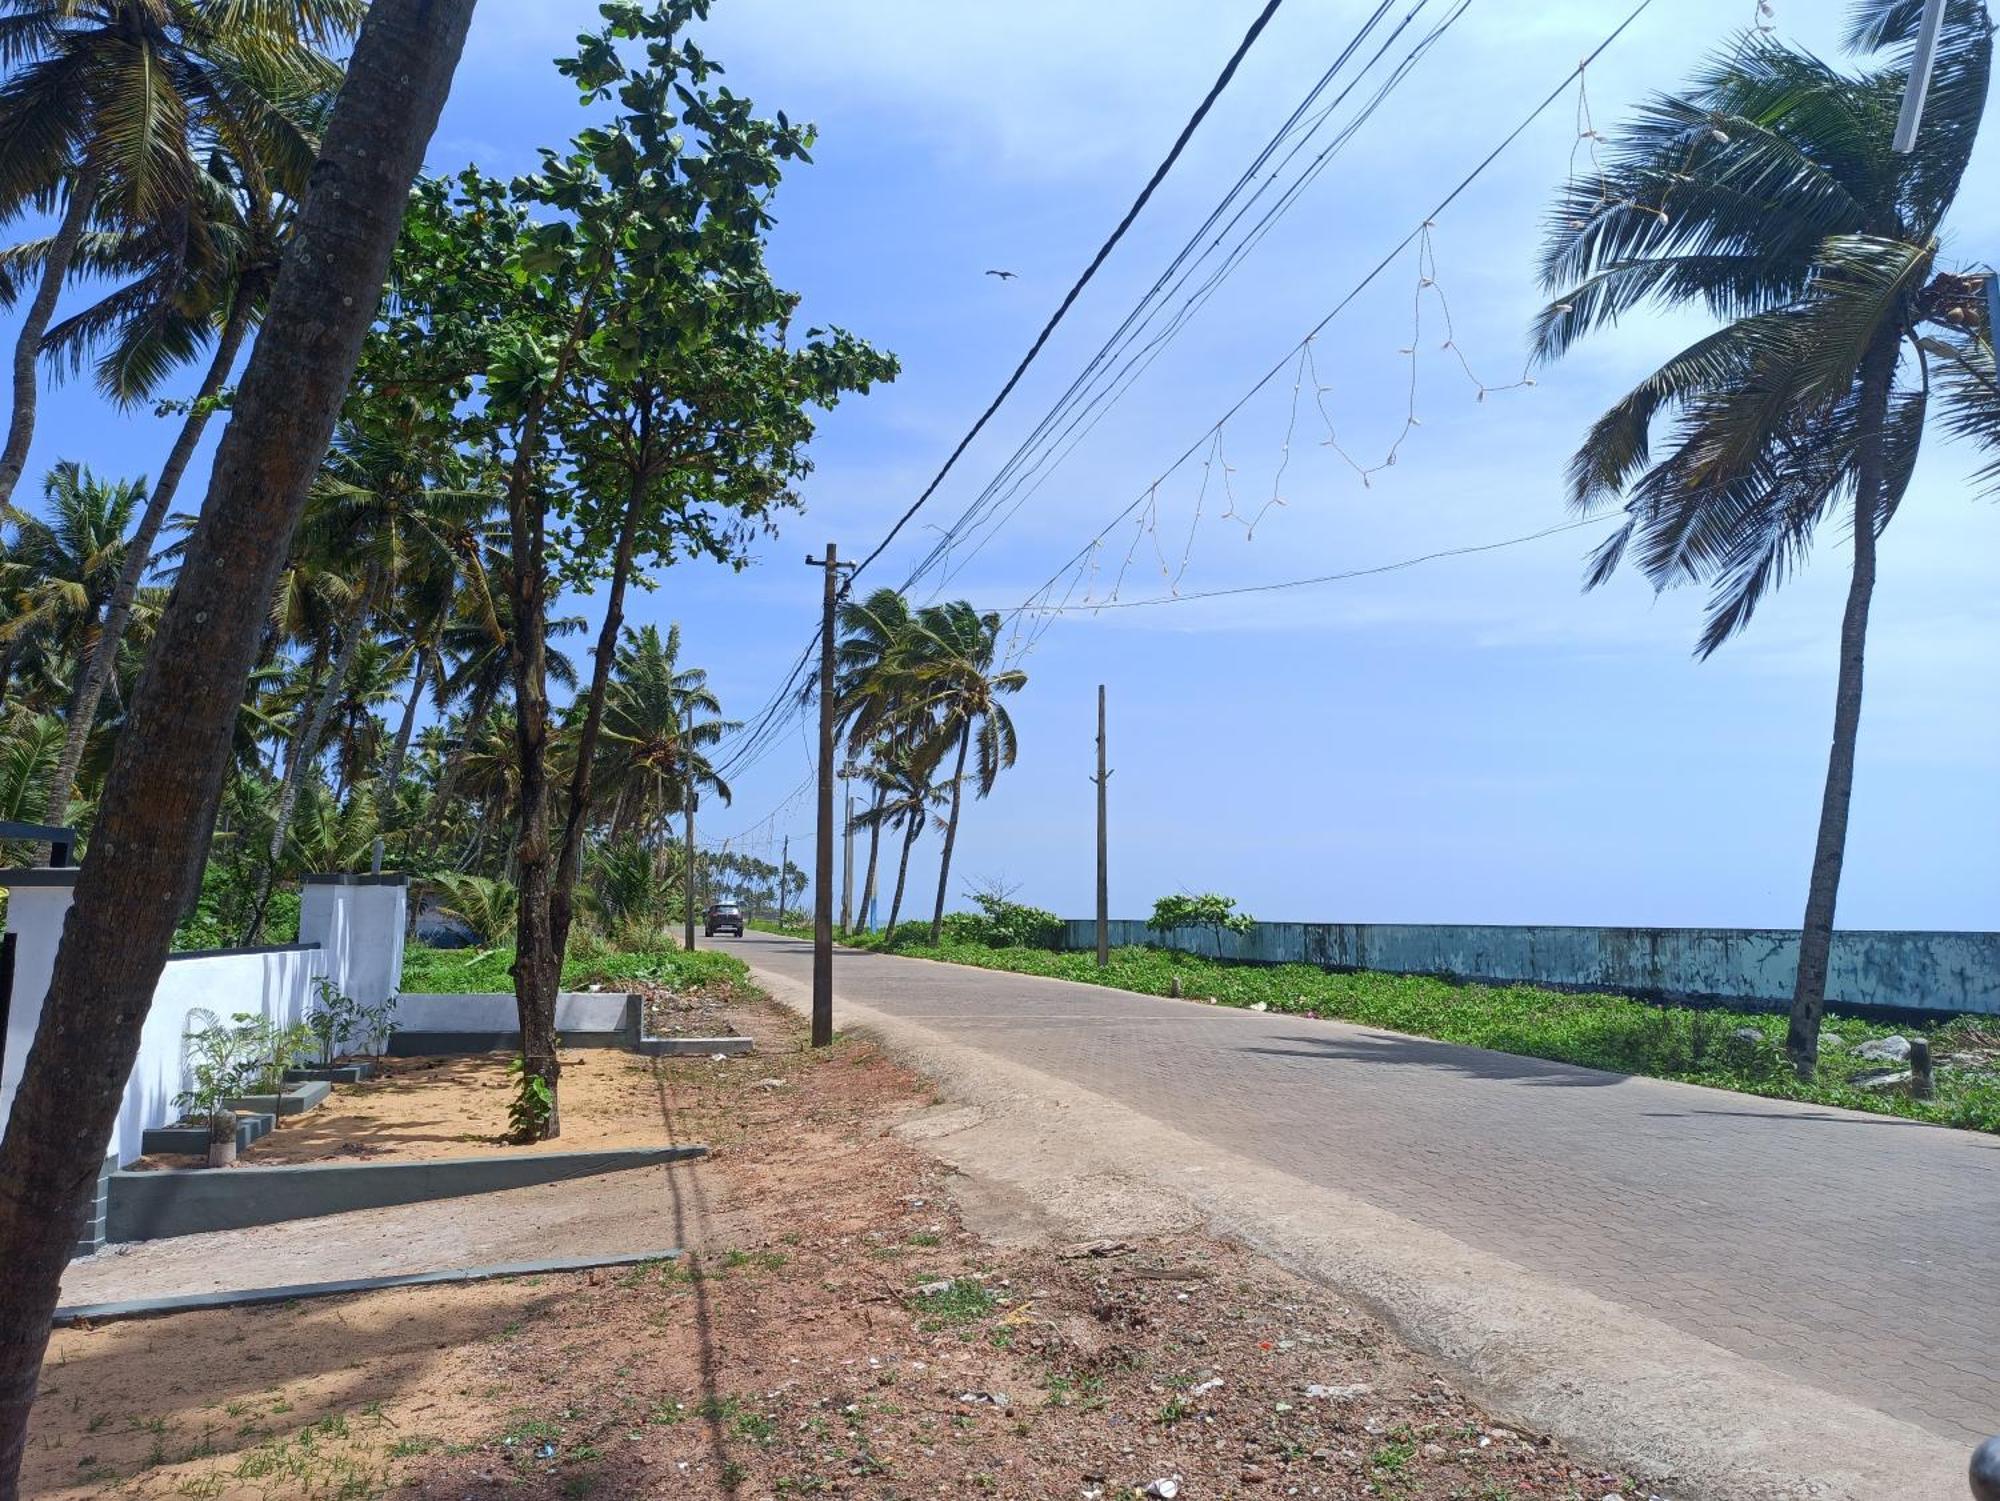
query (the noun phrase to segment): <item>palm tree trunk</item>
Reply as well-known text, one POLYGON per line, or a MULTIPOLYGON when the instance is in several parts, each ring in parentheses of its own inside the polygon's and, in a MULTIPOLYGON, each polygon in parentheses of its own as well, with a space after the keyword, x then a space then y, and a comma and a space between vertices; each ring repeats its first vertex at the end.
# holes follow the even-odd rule
POLYGON ((315 760, 361 636, 364 605, 374 590, 364 587, 341 625, 341 643, 298 736, 293 739, 286 762, 259 891, 243 942, 247 947, 260 941, 264 920, 282 859, 285 842, 296 807, 303 773, 315 760))
POLYGON ((1867 627, 1877 568, 1877 521, 1883 497, 1885 465, 1884 430, 1898 353, 1897 339, 1887 336, 1871 349, 1863 365, 1854 525, 1854 560, 1841 630, 1833 734, 1800 943, 1799 959, 1786 1042, 1788 1056, 1801 1080, 1811 1080, 1816 1070, 1820 1026, 1826 997, 1837 896, 1844 861, 1862 700, 1867 627))
POLYGON ((457 744, 447 755, 430 804, 431 818, 440 820, 448 813, 450 801, 473 735, 484 722, 491 709, 495 691, 490 685, 482 682, 476 685, 467 706, 463 732, 457 744))
POLYGON ((34 431, 37 408, 37 367, 41 341, 56 307, 60 291, 93 208, 101 175, 95 167, 87 167, 71 180, 66 212, 51 242, 40 283, 18 331, 13 356, 13 391, 11 420, 4 448, 0 448, 0 507, 10 503, 26 463, 34 431))
POLYGON ((876 892, 881 831, 880 810, 885 798, 885 790, 878 786, 875 790, 871 811, 873 815, 870 823, 868 853, 858 919, 865 928, 868 923, 876 892))
POLYGON ((886 932, 893 938, 905 890, 910 854, 923 825, 923 812, 919 810, 911 815, 905 833, 899 863, 897 879, 893 895, 886 932))
POLYGON ((0 1464, 0 1501, 16 1501, 28 1422, 62 1275, 83 1222, 87 1191, 97 1179, 176 924, 195 896, 264 614, 379 299, 413 180, 445 99, 473 10, 473 0, 374 0, 356 43, 299 216, 295 253, 282 272, 216 461, 204 513, 133 699, 98 808, 91 854, 86 857, 0 1151, 0 1464))
POLYGON ((972 733, 972 721, 968 718, 962 727, 952 787, 952 797, 941 856, 939 878, 930 938, 933 947, 941 941, 944 910, 947 894, 949 873, 962 806, 963 776, 972 733))
POLYGON ((377 798, 377 814, 378 834, 386 828, 394 808, 395 792, 413 735, 424 684, 434 658, 433 648, 427 641, 418 648, 410 693, 388 761, 383 771, 377 798))
POLYGON ((63 751, 48 786, 46 822, 62 824, 103 692, 115 674, 119 648, 130 618, 132 605, 151 560, 152 547, 173 502, 179 484, 208 424, 210 401, 225 382, 241 350, 258 290, 247 275, 237 288, 216 351, 144 509, 137 530, 127 543, 125 558, 99 636, 70 713, 63 751))

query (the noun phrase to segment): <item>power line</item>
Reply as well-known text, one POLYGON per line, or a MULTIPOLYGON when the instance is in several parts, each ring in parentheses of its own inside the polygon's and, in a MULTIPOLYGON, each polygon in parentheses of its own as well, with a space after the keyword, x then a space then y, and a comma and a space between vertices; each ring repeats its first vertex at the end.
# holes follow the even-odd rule
POLYGON ((1076 553, 1072 554, 1026 602, 1030 604, 1086 559, 1110 531, 1130 517, 1168 478, 1212 441, 1213 437, 1259 393, 1300 358, 1304 350, 1390 266, 1429 230, 1437 218, 1471 187, 1516 140, 1655 2, 1640 0, 1627 16, 1444 195, 1403 238, 1363 275, 1337 303, 1205 429, 1076 553))
MULTIPOLYGON (((1564 92, 1652 6, 1654 0, 1641 0, 1597 45, 1426 213, 1421 221, 1393 247, 1295 344, 1255 381, 1205 430, 1021 605, 1006 613, 1051 613, 1033 610, 1034 601, 1049 594, 1062 578, 1085 564, 1107 535, 1143 505, 1169 477, 1212 440, 1223 427, 1280 374, 1391 265, 1531 127, 1564 92)), ((862 562, 861 568, 876 559, 934 492, 970 442, 1007 397, 1062 316, 1155 187, 1276 8, 1275 0, 1259 17, 1169 155, 1114 234, 1070 292, 1029 353, 920 496, 862 562)), ((753 764, 769 750, 780 715, 798 708, 795 686, 819 643, 816 631, 783 684, 754 719, 743 745, 720 768, 727 772, 753 764)), ((1445 25, 1463 13, 1463 3, 1445 25)))
POLYGON ((1076 614, 1151 607, 1302 588, 1397 572, 1433 561, 1505 549, 1584 528, 1601 525, 1611 517, 1600 515, 1553 525, 1536 531, 1497 541, 1438 550, 1390 563, 1304 578, 1262 584, 1238 586, 1136 600, 1073 604, 1036 605, 1031 603, 1014 607, 1012 613, 1040 615, 1076 614))
MULTIPOLYGON (((1418 41, 1350 121, 1341 128, 1183 301, 1165 326, 1119 364, 1073 415, 1065 408, 1101 365, 1107 368, 1143 334, 1158 310, 1145 306, 1187 255, 1184 250, 1078 379, 945 536, 913 570, 905 589, 951 552, 959 531, 982 525, 986 532, 969 550, 950 560, 937 588, 942 588, 973 559, 1116 405, 1318 177, 1469 8, 1473 0, 1459 0, 1449 14, 1418 41), (1044 451, 1030 461, 1029 454, 1046 435, 1049 439, 1044 451)), ((1285 158, 1195 262, 1180 272, 1167 296, 1178 295, 1207 258, 1221 248, 1243 218, 1311 139, 1313 133, 1354 91, 1424 7, 1419 0, 1345 89, 1323 109, 1285 158)), ((1282 132, 1260 156, 1260 162, 1282 141, 1282 132)), ((1361 35, 1347 49, 1358 48, 1361 35)))
MULTIPOLYGON (((1416 0, 1372 57, 1363 66, 1359 74, 1313 117, 1301 133, 1298 129, 1300 122, 1307 119, 1314 105, 1358 52, 1372 32, 1391 8, 1393 0, 1381 0, 1336 56, 1263 147, 1243 170, 1234 183, 1156 279, 1153 285, 1087 365, 1072 382, 1070 387, 1039 423, 1014 456, 961 518, 945 531, 942 541, 901 587, 905 592, 937 557, 947 554, 953 538, 959 531, 974 523, 977 511, 1007 478, 1010 470, 1016 467, 1036 442, 1060 424, 1064 412, 1080 392, 1088 389, 1093 375, 1110 359, 1114 357, 1121 340, 1128 345, 1153 317, 1148 308, 1171 280, 1170 296, 1184 286, 1195 268, 1226 240, 1244 214, 1281 176, 1285 167, 1312 138, 1322 124, 1349 96, 1362 79, 1381 59, 1431 0, 1416 0), (1251 185, 1272 157, 1296 132, 1297 140, 1275 171, 1259 185, 1213 243, 1194 258, 1194 264, 1184 271, 1180 270, 1202 245, 1203 240, 1228 211, 1232 203, 1251 185), (1174 280, 1176 272, 1181 272, 1178 280, 1174 280)), ((794 694, 811 661, 818 642, 816 631, 788 672, 781 687, 751 719, 737 748, 720 768, 725 772, 741 771, 756 763, 769 749, 777 732, 779 720, 797 708, 803 700, 794 694)), ((1414 60, 1452 24, 1472 0, 1459 0, 1457 7, 1444 25, 1438 28, 1399 66, 1391 80, 1380 90, 1364 112, 1353 121, 1337 136, 1333 145, 1322 151, 1308 170, 1313 176, 1324 167, 1332 152, 1345 142, 1395 85, 1413 64, 1414 60)), ((1146 365, 1157 355, 1165 340, 1179 331, 1191 314, 1191 308, 1184 308, 1166 335, 1156 337, 1143 352, 1146 365)), ((1274 213, 1281 213, 1304 184, 1300 181, 1287 189, 1277 210, 1267 212, 1254 229, 1259 236, 1273 223, 1274 213)), ((966 445, 963 441, 917 502, 918 507, 935 490, 966 445)), ((1230 253, 1230 264, 1224 271, 1211 276, 1198 293, 1205 297, 1241 256, 1243 247, 1239 247, 1230 253)), ((1127 389, 1144 367, 1137 372, 1132 371, 1132 361, 1112 375, 1111 382, 1114 389, 1122 382, 1127 389)), ((1161 175, 1156 172, 1153 183, 1149 183, 1139 202, 1118 229, 1120 235, 1161 175)), ((1254 26, 1230 64, 1232 69, 1255 36, 1254 26)), ((1008 393, 1004 390, 978 421, 983 424, 1008 393)), ((869 561, 878 556, 896 534, 894 529, 869 556, 869 561)), ((1073 421, 1069 427, 1055 437, 1058 442, 1071 437, 1077 424, 1073 421)), ((1228 80, 1229 73, 1226 69, 1203 109, 1228 80)), ((1091 274, 1087 271, 1065 302, 1065 308, 1091 274)), ((899 529, 916 510, 914 505, 896 525, 899 529)), ((1174 149, 1177 153, 1189 133, 1185 129, 1174 149)), ((1102 403, 1107 399, 1101 390, 1092 399, 1093 403, 1102 403)), ((1114 403, 1124 392, 1115 389, 1109 400, 1114 403)), ((1261 26, 1270 17, 1268 9, 1257 24, 1261 26)), ((1047 337, 1048 329, 1044 329, 1042 340, 1037 341, 1037 349, 1047 337)), ((1083 435, 1077 434, 1071 441, 1071 448, 1083 435)), ((1092 271, 1103 258, 1101 251, 1098 260, 1092 263, 1092 271)), ((1052 319, 1048 327, 1052 329, 1057 319, 1052 319)), ((1015 379, 1019 378, 1020 372, 1017 368, 1015 379)), ((1089 425, 1095 426, 1095 417, 1089 425)), ((1027 368, 1024 360, 1021 369, 1027 368)))
POLYGON ((976 436, 1006 400, 1085 288, 1122 238, 1181 155, 1190 139, 1234 76, 1240 64, 1282 4, 1282 0, 1268 0, 1144 187, 1062 300, 1002 388, 959 441, 935 476, 877 545, 852 571, 856 577, 887 548, 929 499, 976 436))

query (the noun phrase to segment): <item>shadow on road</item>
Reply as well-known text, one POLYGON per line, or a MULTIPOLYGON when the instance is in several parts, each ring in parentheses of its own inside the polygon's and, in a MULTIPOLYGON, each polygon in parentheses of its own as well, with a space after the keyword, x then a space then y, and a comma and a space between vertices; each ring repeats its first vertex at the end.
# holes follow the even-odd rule
POLYGON ((1386 1033, 1365 1033, 1358 1037, 1325 1038, 1314 1036, 1286 1036, 1273 1041, 1295 1045, 1249 1047, 1238 1050, 1253 1055, 1300 1058, 1328 1062, 1354 1062, 1444 1070, 1475 1078, 1545 1087, 1605 1087, 1623 1082, 1628 1076, 1535 1058, 1386 1033))

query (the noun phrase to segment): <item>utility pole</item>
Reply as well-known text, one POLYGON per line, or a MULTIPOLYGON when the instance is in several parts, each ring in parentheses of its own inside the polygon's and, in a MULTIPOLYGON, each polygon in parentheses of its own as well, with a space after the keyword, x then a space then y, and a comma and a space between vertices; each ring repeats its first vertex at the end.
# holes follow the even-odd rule
POLYGON ((781 857, 779 868, 777 925, 781 931, 784 927, 789 869, 789 834, 783 837, 781 857))
POLYGON ((1106 689, 1101 683, 1098 688, 1096 753, 1097 757, 1097 773, 1092 779, 1097 790, 1096 935, 1096 965, 1101 968, 1108 966, 1108 818, 1107 785, 1109 774, 1106 764, 1106 689))
POLYGON ((1904 155, 1914 150, 1933 70, 1946 0, 1926 0, 1918 31, 1909 75, 1892 143, 1894 152, 1904 155))
POLYGON ((854 806, 850 783, 856 767, 850 763, 840 767, 844 803, 842 873, 840 912, 840 927, 843 932, 853 932, 854 832, 854 806))
POLYGON ((693 706, 690 702, 687 712, 686 725, 680 759, 684 785, 685 838, 685 914, 684 945, 687 952, 695 949, 696 858, 695 825, 696 794, 691 764, 693 706))
POLYGON ((820 646, 820 668, 817 809, 814 890, 814 951, 810 1043, 815 1048, 829 1046, 832 1040, 832 956, 834 836, 834 677, 836 614, 840 590, 840 570, 835 543, 828 543, 823 560, 808 557, 807 564, 824 568, 823 613, 820 646))

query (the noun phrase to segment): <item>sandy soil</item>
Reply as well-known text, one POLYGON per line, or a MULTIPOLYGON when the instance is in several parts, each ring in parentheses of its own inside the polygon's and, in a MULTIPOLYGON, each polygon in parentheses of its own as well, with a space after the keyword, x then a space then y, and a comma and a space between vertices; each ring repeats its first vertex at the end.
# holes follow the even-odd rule
POLYGON ((23 1494, 44 1497, 728 1497, 982 1495, 1025 1498, 1256 1494, 1589 1501, 1640 1494, 1534 1438, 1497 1427, 1367 1315, 1233 1245, 1189 1233, 1080 1246, 984 1241, 961 1218, 981 1190, 890 1131, 938 1113, 932 1086, 861 1041, 809 1056, 776 1008, 740 1002, 733 1019, 768 1043, 755 1064, 652 1063, 645 1129, 720 1147, 706 1164, 655 1179, 686 1262, 466 1287, 410 1290, 57 1332, 32 1427, 23 1494))

